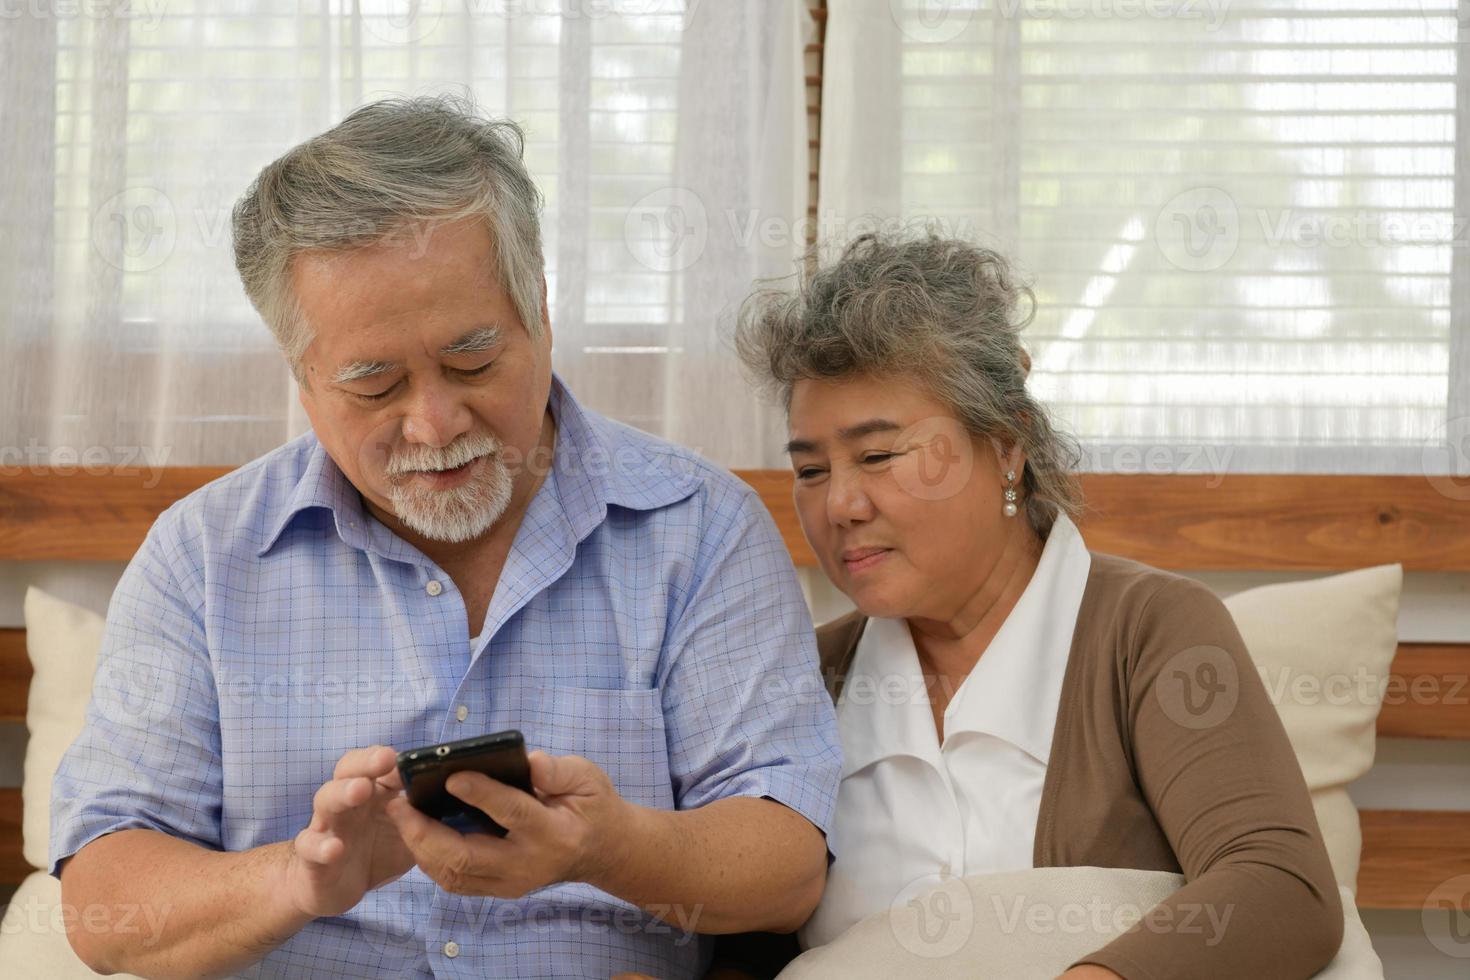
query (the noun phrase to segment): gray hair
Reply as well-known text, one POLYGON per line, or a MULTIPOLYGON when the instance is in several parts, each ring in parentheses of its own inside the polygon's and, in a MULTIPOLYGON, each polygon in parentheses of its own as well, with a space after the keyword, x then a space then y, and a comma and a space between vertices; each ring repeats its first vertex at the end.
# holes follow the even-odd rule
POLYGON ((1075 471, 1082 456, 1076 442, 1054 425, 1046 409, 1024 385, 1031 364, 1018 336, 1034 315, 1035 294, 1015 277, 1006 260, 997 252, 930 233, 918 238, 867 233, 848 244, 836 263, 821 269, 809 262, 794 292, 771 288, 756 291, 741 307, 735 334, 736 349, 748 370, 763 387, 774 390, 789 412, 792 386, 801 379, 836 379, 859 375, 912 377, 947 405, 972 435, 995 438, 1008 447, 1019 443, 1026 455, 1022 489, 1024 513, 1039 536, 1046 538, 1059 512, 1075 515, 1082 505, 1075 471), (1028 305, 1024 318, 1016 313, 1023 297, 1028 305))
POLYGON ((497 274, 528 332, 535 338, 542 332, 543 309, 541 283, 544 266, 539 219, 542 198, 523 162, 524 134, 514 122, 483 119, 469 98, 445 96, 382 100, 358 108, 333 128, 303 142, 263 169, 232 211, 235 263, 250 301, 271 329, 299 382, 305 383, 300 362, 312 339, 311 328, 290 286, 290 266, 297 256, 311 250, 346 251, 384 242, 420 220, 436 223, 474 216, 484 217, 493 241, 497 274))

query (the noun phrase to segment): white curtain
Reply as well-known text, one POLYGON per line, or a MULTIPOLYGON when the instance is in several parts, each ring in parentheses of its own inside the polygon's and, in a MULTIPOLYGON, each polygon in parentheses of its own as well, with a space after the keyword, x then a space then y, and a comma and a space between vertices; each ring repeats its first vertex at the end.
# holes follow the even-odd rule
POLYGON ((802 5, 776 0, 737 3, 663 0, 139 0, 127 5, 70 4, 72 14, 0 18, 0 305, 0 469, 32 464, 122 466, 242 463, 306 430, 289 373, 235 277, 230 246, 229 208, 263 165, 365 102, 392 95, 470 93, 486 111, 518 120, 528 133, 528 164, 548 199, 544 221, 557 368, 587 405, 694 447, 728 466, 778 463, 779 420, 748 391, 728 350, 728 323, 753 278, 790 274, 804 243, 794 234, 806 212, 806 127, 801 56, 811 25, 802 5))
POLYGON ((924 224, 998 248, 1017 261, 1037 292, 1038 312, 1029 332, 1035 390, 1084 442, 1088 469, 1122 471, 1470 472, 1470 279, 1467 191, 1466 60, 1458 58, 1470 6, 1453 0, 1262 0, 1245 5, 1206 0, 829 0, 819 195, 823 241, 835 245, 873 223, 913 229, 924 224))

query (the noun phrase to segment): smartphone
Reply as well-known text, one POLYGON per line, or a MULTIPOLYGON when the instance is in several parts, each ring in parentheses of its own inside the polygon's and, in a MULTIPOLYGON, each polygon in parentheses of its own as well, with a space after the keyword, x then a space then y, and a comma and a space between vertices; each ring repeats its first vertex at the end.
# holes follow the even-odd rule
POLYGON ((397 764, 409 802, 422 812, 463 833, 483 832, 502 837, 508 832, 481 810, 456 797, 446 789, 445 782, 452 773, 464 770, 475 771, 532 794, 529 763, 522 734, 519 730, 508 730, 400 752, 397 756, 397 764))

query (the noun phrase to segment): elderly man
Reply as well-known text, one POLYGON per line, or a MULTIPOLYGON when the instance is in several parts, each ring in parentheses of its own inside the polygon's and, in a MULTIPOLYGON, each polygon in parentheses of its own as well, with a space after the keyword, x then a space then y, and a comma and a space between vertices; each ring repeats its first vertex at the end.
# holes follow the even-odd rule
POLYGON ((370 104, 265 168, 234 211, 235 256, 247 293, 282 345, 314 430, 190 495, 160 516, 113 596, 87 725, 55 776, 50 863, 69 905, 149 906, 165 923, 159 941, 145 947, 128 933, 72 932, 77 953, 93 968, 158 976, 344 977, 697 975, 709 961, 700 933, 796 929, 821 897, 840 757, 831 707, 820 694, 811 624, 781 539, 756 496, 738 480, 696 456, 583 409, 553 373, 536 190, 521 160, 521 133, 453 101, 426 99, 370 104), (394 750, 518 727, 532 752, 532 795, 473 773, 454 776, 447 788, 509 829, 507 838, 460 833, 409 806, 394 766, 394 750))

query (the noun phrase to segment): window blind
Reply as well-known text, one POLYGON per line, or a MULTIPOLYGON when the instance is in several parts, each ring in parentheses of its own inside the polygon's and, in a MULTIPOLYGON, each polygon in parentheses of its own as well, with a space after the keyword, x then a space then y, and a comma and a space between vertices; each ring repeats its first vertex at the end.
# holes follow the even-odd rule
POLYGON ((1035 390, 1085 442, 1093 469, 1127 469, 1156 447, 1170 470, 1210 448, 1216 466, 1259 469, 1414 470, 1453 425, 1451 352, 1468 341, 1452 315, 1452 257, 1470 240, 1456 207, 1457 18, 1454 0, 1424 0, 1423 8, 1358 0, 957 0, 951 2, 831 0, 821 196, 839 230, 870 210, 998 246, 1015 259, 1034 286, 1039 304, 1029 334, 1035 390), (856 175, 866 159, 886 159, 866 186, 856 175))

